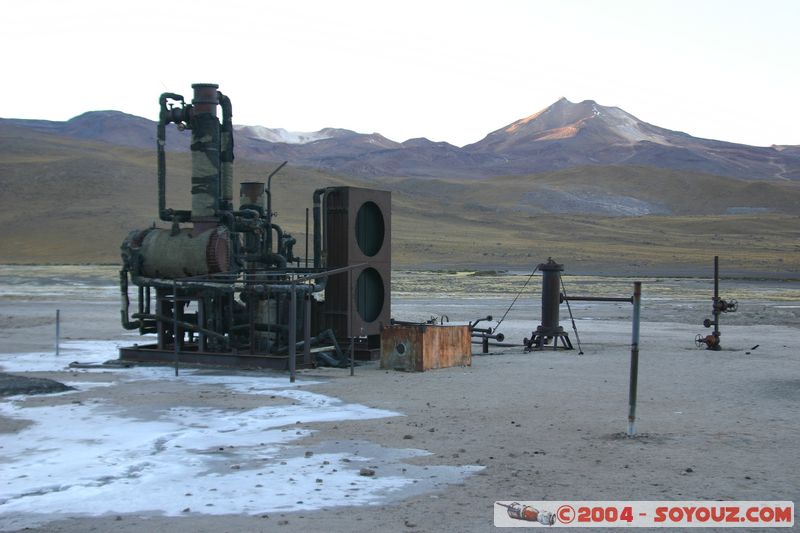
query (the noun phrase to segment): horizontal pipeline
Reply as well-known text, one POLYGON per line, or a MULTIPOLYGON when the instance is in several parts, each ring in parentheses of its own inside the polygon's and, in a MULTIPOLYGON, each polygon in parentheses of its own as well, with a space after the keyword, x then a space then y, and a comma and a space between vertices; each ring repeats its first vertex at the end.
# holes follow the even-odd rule
POLYGON ((625 297, 602 297, 580 296, 571 296, 567 297, 562 294, 560 300, 561 302, 570 301, 586 301, 609 302, 622 302, 633 303, 633 297, 623 298, 625 297))

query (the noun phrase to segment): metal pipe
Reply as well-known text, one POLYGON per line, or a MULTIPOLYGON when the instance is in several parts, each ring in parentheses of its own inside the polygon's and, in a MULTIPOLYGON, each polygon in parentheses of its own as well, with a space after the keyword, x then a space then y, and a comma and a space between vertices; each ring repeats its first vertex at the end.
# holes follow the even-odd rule
POLYGON ((571 296, 567 297, 566 295, 562 294, 560 298, 561 302, 576 301, 585 301, 608 302, 620 302, 633 303, 633 297, 626 298, 620 297, 602 297, 580 296, 571 296))
POLYGON ((641 282, 634 282, 632 331, 631 355, 630 372, 629 395, 628 429, 627 433, 629 437, 635 436, 635 422, 636 404, 638 377, 639 341, 640 319, 641 287, 641 282))
MULTIPOLYGON (((272 206, 271 181, 273 176, 277 174, 289 161, 284 161, 271 173, 269 175, 267 179, 267 186, 266 190, 267 198, 267 221, 268 225, 267 230, 269 231, 269 226, 273 217, 272 206)), ((270 252, 271 250, 271 233, 268 237, 268 241, 270 245, 270 252)))
POLYGON ((176 211, 166 207, 166 157, 165 153, 166 135, 166 125, 171 122, 180 123, 184 122, 186 118, 186 109, 184 105, 184 97, 178 94, 166 92, 160 95, 159 100, 160 111, 157 129, 157 166, 159 217, 162 221, 170 221, 183 222, 188 220, 190 216, 190 211, 176 211), (180 101, 181 107, 177 109, 167 108, 167 100, 180 101))
POLYGON ((277 249, 277 254, 285 256, 284 249, 284 232, 282 228, 278 224, 274 224, 269 222, 266 228, 270 235, 272 230, 274 229, 276 234, 278 246, 277 249))
POLYGON ((119 274, 120 278, 120 285, 121 307, 120 311, 121 315, 121 322, 124 329, 129 330, 138 329, 141 325, 130 322, 128 316, 129 306, 130 304, 128 294, 128 276, 126 270, 121 270, 119 274))
POLYGON ((322 196, 328 190, 325 188, 314 190, 313 197, 313 214, 314 236, 313 246, 314 250, 314 268, 321 268, 321 254, 322 246, 321 223, 321 201, 322 196))
POLYGON ((60 311, 58 308, 56 311, 55 346, 55 355, 59 357, 60 343, 60 311))
POLYGON ((306 294, 303 299, 304 321, 303 327, 304 341, 303 362, 306 367, 311 364, 311 354, 310 349, 311 343, 310 338, 311 340, 311 306, 310 295, 306 294))
MULTIPOLYGON (((208 336, 210 336, 224 340, 227 344, 228 340, 227 336, 212 330, 184 321, 179 321, 180 327, 191 331, 202 333, 208 336)), ((175 318, 160 314, 153 314, 149 315, 138 317, 142 319, 149 319, 169 323, 174 322, 175 318)))
POLYGON ((714 255, 714 290, 713 305, 714 327, 714 336, 718 339, 720 335, 719 328, 719 316, 721 312, 719 308, 719 257, 714 255))
POLYGON ((234 143, 232 119, 232 106, 230 98, 218 91, 217 93, 220 106, 222 110, 222 124, 220 130, 220 157, 222 198, 221 207, 222 210, 229 210, 233 209, 233 187, 234 177, 233 172, 234 150, 234 143))
MULTIPOLYGON (((352 329, 352 313, 348 313, 347 321, 348 325, 348 332, 350 339, 350 376, 354 376, 354 339, 352 329)), ((352 287, 352 270, 349 270, 348 273, 348 291, 347 289, 348 299, 353 294, 352 287)))
POLYGON ((166 158, 165 154, 166 132, 166 124, 172 122, 171 109, 166 108, 168 99, 184 102, 183 96, 173 93, 163 93, 159 98, 160 113, 157 128, 157 167, 158 189, 158 207, 160 219, 164 221, 172 221, 172 213, 166 209, 166 158))
POLYGON ((305 252, 304 257, 305 255, 305 268, 309 268, 309 259, 308 255, 309 249, 309 208, 306 208, 305 213, 305 252))
POLYGON ((296 293, 294 283, 292 286, 290 303, 289 316, 288 346, 289 350, 289 360, 290 382, 294 383, 296 379, 296 297, 296 293))
POLYGON ((175 376, 179 376, 179 351, 178 328, 178 308, 177 285, 174 281, 173 284, 173 333, 174 355, 175 376))
POLYGON ((271 192, 265 189, 264 193, 266 197, 266 207, 264 208, 266 221, 266 234, 265 247, 267 251, 271 253, 273 251, 272 238, 272 234, 270 228, 271 223, 272 215, 270 211, 271 207, 271 199, 272 197, 271 192))

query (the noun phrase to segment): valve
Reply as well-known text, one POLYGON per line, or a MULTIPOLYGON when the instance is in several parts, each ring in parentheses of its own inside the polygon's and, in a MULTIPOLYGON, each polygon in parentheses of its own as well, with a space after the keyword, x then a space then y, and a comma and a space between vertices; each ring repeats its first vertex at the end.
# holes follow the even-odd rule
POLYGON ((718 335, 713 335, 713 334, 705 336, 697 334, 695 338, 695 343, 697 347, 704 347, 710 350, 720 350, 720 340, 718 335))

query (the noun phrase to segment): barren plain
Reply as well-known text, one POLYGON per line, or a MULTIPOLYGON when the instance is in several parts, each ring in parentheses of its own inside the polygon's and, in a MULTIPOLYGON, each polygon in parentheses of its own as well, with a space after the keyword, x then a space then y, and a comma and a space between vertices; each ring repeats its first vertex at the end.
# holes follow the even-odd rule
MULTIPOLYGON (((799 500, 800 475, 795 466, 800 423, 800 355, 799 351, 800 285, 797 281, 722 279, 722 296, 739 300, 739 312, 722 317, 722 352, 699 350, 693 342, 710 310, 711 282, 706 278, 645 278, 643 285, 637 437, 626 438, 631 321, 631 304, 572 303, 583 354, 549 350, 524 354, 518 347, 495 348, 491 355, 480 355, 476 345, 471 365, 416 374, 382 370, 374 364, 358 365, 352 378, 347 370, 321 368, 303 371, 294 386, 285 374, 182 367, 177 377, 171 367, 68 368, 69 362, 97 363, 116 358, 115 346, 138 341, 121 331, 113 267, 1 267, 0 282, 0 367, 11 374, 53 378, 76 388, 63 394, 3 397, 0 408, 0 530, 76 532, 225 531, 365 532, 370 531, 478 532, 492 530, 495 500, 799 500), (53 354, 54 309, 61 309, 63 343, 58 358, 53 354)), ((529 276, 526 272, 491 273, 395 271, 393 283, 393 317, 418 321, 441 315, 456 323, 491 314, 498 319, 529 276)), ((515 344, 539 325, 539 277, 533 278, 499 329, 515 344)), ((564 276, 570 294, 631 295, 633 277, 564 276)), ((566 308, 562 307, 562 324, 576 343, 566 308)))

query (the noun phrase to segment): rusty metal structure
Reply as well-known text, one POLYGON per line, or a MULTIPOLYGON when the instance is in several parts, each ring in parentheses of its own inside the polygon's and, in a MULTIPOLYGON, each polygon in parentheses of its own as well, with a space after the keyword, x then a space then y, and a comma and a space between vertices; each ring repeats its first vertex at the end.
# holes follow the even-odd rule
POLYGON ((539 264, 536 269, 542 272, 541 315, 541 324, 532 333, 530 339, 524 338, 525 351, 541 350, 552 341, 552 349, 558 349, 558 341, 561 340, 563 349, 572 350, 573 346, 566 331, 559 325, 559 306, 562 301, 561 286, 561 273, 564 269, 563 264, 556 263, 552 258, 548 258, 548 262, 539 264))
POLYGON ((471 334, 470 327, 466 325, 440 325, 428 323, 414 324, 405 324, 394 324, 383 329, 381 337, 382 350, 381 351, 380 368, 417 372, 456 366, 471 366, 471 334))
POLYGON ((709 328, 713 326, 713 330, 711 334, 707 335, 697 334, 695 340, 695 344, 699 347, 704 347, 709 350, 717 351, 721 350, 719 323, 719 318, 722 313, 736 312, 738 309, 738 302, 733 299, 726 301, 719 297, 719 256, 714 256, 714 275, 713 279, 714 287, 714 292, 712 300, 712 319, 706 318, 703 323, 704 327, 709 328))
POLYGON ((348 359, 339 346, 345 342, 360 348, 365 357, 375 358, 381 326, 389 323, 390 310, 391 226, 391 197, 389 192, 349 187, 329 187, 313 191, 313 258, 308 257, 308 212, 306 208, 306 258, 295 255, 297 240, 274 221, 272 178, 286 163, 282 164, 263 181, 241 182, 238 209, 234 208, 234 137, 231 100, 213 84, 194 84, 191 104, 177 93, 161 94, 157 138, 158 218, 169 226, 132 231, 122 244, 121 295, 121 319, 123 328, 155 335, 155 341, 119 349, 121 360, 206 363, 295 370, 295 365, 312 366, 320 362, 345 366, 348 359), (191 210, 175 210, 166 205, 166 128, 171 125, 191 132, 191 210), (136 287, 138 301, 131 315, 130 284, 136 287), (302 360, 296 361, 297 351, 302 350, 302 360))
MULTIPOLYGON (((474 321, 470 321, 468 325, 472 338, 478 340, 481 345, 483 354, 489 354, 489 344, 490 340, 495 340, 502 343, 505 339, 504 334, 496 331, 498 327, 477 327, 478 323, 485 321, 490 322, 494 319, 490 314, 484 318, 480 318, 474 321)), ((498 321, 498 326, 500 322, 498 321)))

